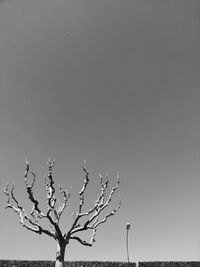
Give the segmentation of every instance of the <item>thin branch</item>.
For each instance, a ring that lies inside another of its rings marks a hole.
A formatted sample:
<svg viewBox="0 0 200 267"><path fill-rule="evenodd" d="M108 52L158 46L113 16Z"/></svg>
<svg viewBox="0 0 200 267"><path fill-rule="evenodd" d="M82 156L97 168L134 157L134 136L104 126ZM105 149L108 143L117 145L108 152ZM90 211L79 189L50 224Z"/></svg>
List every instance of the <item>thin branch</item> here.
<svg viewBox="0 0 200 267"><path fill-rule="evenodd" d="M31 220L27 215L24 208L21 206L20 206L18 202L14 196L14 184L12 187L9 193L9 185L7 184L4 190L4 192L7 196L7 204L6 208L10 208L16 212L20 218L20 222L22 226L31 231L36 233L40 234L44 233L52 237L56 238L56 237L53 233L48 230L44 229L37 223Z"/></svg>
<svg viewBox="0 0 200 267"><path fill-rule="evenodd" d="M58 220L58 222L63 212L66 207L71 194L71 190L69 193L67 190L63 190L61 186L59 186L59 190L61 194L63 194L64 201L63 202L60 206L58 210L57 209Z"/></svg>
<svg viewBox="0 0 200 267"><path fill-rule="evenodd" d="M89 181L89 173L86 169L86 161L84 161L83 167L82 167L85 174L85 177L82 188L79 193L79 198L80 200L78 212L73 214L74 218L75 218L74 222L71 227L71 229L67 232L70 233L80 225L78 222L80 218L86 215L82 213L82 209L84 202L84 194L88 185Z"/></svg>
<svg viewBox="0 0 200 267"><path fill-rule="evenodd" d="M58 225L53 219L50 212L54 212L54 216L58 219L57 210L56 212L55 206L56 202L55 193L54 182L52 176L52 169L54 165L55 161L51 161L50 158L47 164L48 164L49 171L48 175L49 181L48 185L46 182L47 195L48 205L48 210L46 215L42 213L38 206L39 202L34 198L32 189L34 185L36 177L35 173L32 171L30 171L29 163L26 160L26 165L25 178L25 182L29 198L33 204L33 206L31 214L34 218L37 221L38 218L47 218L52 226L53 226L57 236L61 236L62 234ZM29 171L33 175L33 180L31 184L28 184L27 179ZM49 231L42 228L41 229L42 232ZM40 225L37 225L39 229L40 229ZM35 213L36 217L34 217Z"/></svg>
<svg viewBox="0 0 200 267"><path fill-rule="evenodd" d="M91 248L92 244L92 243L87 242L83 240L79 237L78 236L74 236L69 238L72 239L76 240L80 243L85 246L90 246Z"/></svg>
<svg viewBox="0 0 200 267"><path fill-rule="evenodd" d="M114 194L118 188L120 183L120 179L118 175L117 177L118 179L117 184L116 186L112 188L109 196L107 201L105 202L107 203L103 203L104 201L104 196L105 190L103 193L103 197L102 195L103 202L100 202L97 207L96 210L96 211L86 222L84 226L86 227L87 226L91 223L97 218L99 218L99 216L106 207L108 207L108 206L111 201ZM77 231L76 229L75 231Z"/></svg>
<svg viewBox="0 0 200 267"><path fill-rule="evenodd" d="M49 160L47 163L49 172L48 173L49 182L47 183L45 180L45 184L47 192L47 204L48 208L47 215L46 215L50 223L51 223L55 230L56 234L56 239L60 239L64 237L63 236L59 226L59 215L56 209L56 204L57 200L55 196L55 192L54 181L52 175L52 170L55 163L55 160L51 161L50 157ZM54 220L51 214L53 213L56 220Z"/></svg>
<svg viewBox="0 0 200 267"><path fill-rule="evenodd" d="M104 203L104 202L106 194L106 190L108 187L109 182L108 179L108 174L106 175L106 179L105 183L103 183L103 179L101 175L100 173L99 177L100 176L101 193L98 200L97 199L97 204L101 203L100 202L101 200L103 205Z"/></svg>
<svg viewBox="0 0 200 267"><path fill-rule="evenodd" d="M78 241L83 245L88 246L92 246L94 242L96 242L95 238L98 226L106 222L108 218L112 216L117 212L121 205L121 200L115 209L114 209L109 213L100 221L98 223L99 217L97 217L95 218L95 222L91 225L93 226L84 226L80 228L76 231L72 231L74 232L70 234L73 234L80 231L92 229L93 230L91 238L90 243L87 242L83 240L79 237L70 235L70 239L74 239Z"/></svg>
<svg viewBox="0 0 200 267"><path fill-rule="evenodd" d="M49 171L48 175L49 181L48 183L46 182L47 197L48 201L48 206L52 211L55 208L56 202L57 201L55 195L54 181L52 175L52 170L55 163L55 160L51 161L50 157L49 160L47 163Z"/></svg>
<svg viewBox="0 0 200 267"><path fill-rule="evenodd" d="M100 221L98 223L94 223L92 226L92 228L96 228L101 224L107 221L108 218L112 216L117 212L121 205L121 200L115 209L114 209L109 213Z"/></svg>
<svg viewBox="0 0 200 267"><path fill-rule="evenodd" d="M103 204L100 208L100 212L106 208L109 204L111 201L114 194L119 187L120 183L120 178L118 173L117 177L118 181L117 180L117 185L111 189L110 195L109 195L108 199L105 204Z"/></svg>
<svg viewBox="0 0 200 267"><path fill-rule="evenodd" d="M93 244L95 241L96 243L95 235L96 237L97 228L93 228L93 230L90 243Z"/></svg>
<svg viewBox="0 0 200 267"><path fill-rule="evenodd" d="M84 194L89 182L89 174L86 168L86 162L85 160L83 166L83 170L85 173L85 178L82 189L81 190L79 193L80 202L79 207L79 214L81 213L83 204L84 204Z"/></svg>
<svg viewBox="0 0 200 267"><path fill-rule="evenodd" d="M109 182L108 180L108 176L106 176L106 180L104 184L103 181L103 179L101 175L102 174L99 174L100 178L99 181L101 188L101 192L96 201L95 202L94 207L89 210L88 212L82 213L79 214L79 218L81 218L85 216L87 216L93 213L93 212L98 210L99 208L99 207L103 206L106 193L106 188L107 190Z"/></svg>
<svg viewBox="0 0 200 267"><path fill-rule="evenodd" d="M32 191L36 178L36 174L32 171L30 171L30 169L28 161L26 159L26 170L24 176L25 177L24 179L28 196L30 200L33 204L33 208L32 209L31 214L34 218L34 214L38 217L36 218L41 218L39 219L46 217L41 211L39 208L39 202L34 198L33 191ZM32 183L30 185L27 181L28 176L29 172L30 172L33 177Z"/></svg>
<svg viewBox="0 0 200 267"><path fill-rule="evenodd" d="M106 190L108 187L108 175L105 183L103 183L103 179L100 175L100 178L101 192L95 203L94 207L87 212L83 213L77 213L75 216L75 220L68 234L70 238L75 239L81 243L81 244L85 243L85 241L83 241L79 236L78 238L73 236L75 233L87 230L93 230L93 231L90 243L86 243L90 245L92 245L94 241L95 243L95 238L98 226L106 222L108 218L112 216L117 212L121 205L121 200L115 209L111 210L111 212L107 213L103 219L99 221L99 217L103 210L107 207L108 207L116 191L119 187L120 183L119 175L117 175L118 180L116 186L112 188L108 198L106 202L105 201L105 194ZM77 222L84 216L92 214L93 213L94 213L82 226Z"/></svg>
<svg viewBox="0 0 200 267"><path fill-rule="evenodd" d="M55 163L55 160L51 161L50 157L48 163L47 161L48 169L48 183L45 178L45 185L47 192L47 205L48 209L47 214L46 216L51 224L55 227L58 221L58 216L57 212L55 208L57 200L55 196L54 180L53 179L52 174L52 170ZM54 220L51 214L52 214L52 211L55 217L56 221L54 221Z"/></svg>

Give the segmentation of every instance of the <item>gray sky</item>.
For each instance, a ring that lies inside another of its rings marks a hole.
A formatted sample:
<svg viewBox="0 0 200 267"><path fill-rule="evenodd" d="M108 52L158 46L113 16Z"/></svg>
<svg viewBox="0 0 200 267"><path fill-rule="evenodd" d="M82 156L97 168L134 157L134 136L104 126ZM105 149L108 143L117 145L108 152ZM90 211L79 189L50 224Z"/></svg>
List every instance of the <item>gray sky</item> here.
<svg viewBox="0 0 200 267"><path fill-rule="evenodd" d="M199 0L124 0L66 0L23 0L13 1L1 1L0 8L0 178L2 187L8 182L16 181L16 195L21 202L26 202L23 179L25 165L23 158L27 157L38 176L35 194L42 199L43 178L47 172L45 164L49 156L56 158L55 175L56 181L66 187L73 186L72 203L63 220L63 230L68 225L73 207L77 199L77 194L82 185L83 177L81 170L82 163L85 158L91 177L90 192L87 197L89 204L98 190L98 173L111 175L110 186L114 185L117 172L121 173L121 182L120 195L123 203L120 212L97 231L97 243L91 248L84 247L72 241L66 253L66 260L126 260L125 239L125 222L131 222L130 241L130 260L199 260L200 242L200 163L200 144L199 139L200 123L199 34ZM4 210L5 198L1 202L0 258L17 259L54 259L56 244L46 236L38 236L21 228L16 214ZM112 207L116 205L118 198L117 194ZM31 209L30 205L26 204L27 209Z"/></svg>

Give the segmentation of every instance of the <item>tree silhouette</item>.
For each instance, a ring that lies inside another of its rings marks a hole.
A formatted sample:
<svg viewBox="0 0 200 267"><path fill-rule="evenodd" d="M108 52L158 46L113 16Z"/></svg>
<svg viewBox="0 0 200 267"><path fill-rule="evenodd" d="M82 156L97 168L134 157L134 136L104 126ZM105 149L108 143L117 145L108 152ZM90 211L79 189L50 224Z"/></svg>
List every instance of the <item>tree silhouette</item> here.
<svg viewBox="0 0 200 267"><path fill-rule="evenodd" d="M115 193L119 186L120 182L119 175L117 175L117 185L111 189L109 196L106 199L106 195L109 183L108 175L105 182L101 175L99 180L101 191L91 209L84 211L83 210L85 199L85 192L89 182L89 174L85 166L85 162L84 161L83 169L85 176L84 182L79 194L79 201L78 210L73 215L73 222L70 229L65 233L63 233L59 225L60 219L68 203L71 193L59 186L59 190L63 197L63 203L59 206L55 193L54 180L52 175L52 171L55 161L50 159L47 163L48 167L48 179L44 181L47 193L47 210L45 213L40 210L38 201L33 194L33 189L36 179L36 173L30 170L29 164L26 160L26 170L24 176L24 180L29 200L32 202L33 206L29 216L23 207L18 202L14 195L14 183L12 186L6 185L4 192L7 197L7 204L6 208L10 208L18 214L22 226L31 231L38 234L45 234L53 238L57 241L57 248L55 266L58 267L63 267L66 247L69 243L70 240L75 240L85 246L92 246L95 241L96 232L99 226L107 221L107 219L116 213L120 207L122 201L119 201L118 205L104 216L100 220L100 216L105 209L109 206ZM92 233L90 242L84 240L76 234L88 230L92 230ZM45 218L50 224L50 228L44 228L39 222ZM32 175L32 182L28 182L28 175ZM84 222L82 222L82 218L85 218Z"/></svg>

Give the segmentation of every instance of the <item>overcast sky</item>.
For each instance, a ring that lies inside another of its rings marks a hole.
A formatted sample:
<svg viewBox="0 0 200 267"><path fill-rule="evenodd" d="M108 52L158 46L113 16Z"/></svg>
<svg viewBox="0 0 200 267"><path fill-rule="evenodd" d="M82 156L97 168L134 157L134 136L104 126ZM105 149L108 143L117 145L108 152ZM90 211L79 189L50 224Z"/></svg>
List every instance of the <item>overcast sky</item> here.
<svg viewBox="0 0 200 267"><path fill-rule="evenodd" d="M120 211L105 224L100 227L96 237L97 241L92 248L84 247L74 241L70 243L66 251L66 260L101 260L126 261L125 238L125 223L131 222L130 239L130 261L163 260L200 260L200 86L199 0L38 0L9 0L0 2L0 183L2 188L6 183L15 181L17 199L30 211L31 205L27 204L23 178L26 156L38 176L34 194L45 203L45 192L43 179L47 173L46 162L50 156L57 160L54 171L56 182L68 188L73 187L71 204L63 217L62 230L69 228L72 210L76 211L77 197L84 178L81 168L83 161L87 159L87 168L91 175L91 182L88 191L87 205L92 204L98 191L98 173L109 174L111 187L115 184L118 170L121 177L121 186L113 201L111 208L115 207L119 199L119 192L122 203ZM16 214L10 210L5 210L6 199L1 191L0 259L55 259L56 243L47 236L40 236L21 228Z"/></svg>

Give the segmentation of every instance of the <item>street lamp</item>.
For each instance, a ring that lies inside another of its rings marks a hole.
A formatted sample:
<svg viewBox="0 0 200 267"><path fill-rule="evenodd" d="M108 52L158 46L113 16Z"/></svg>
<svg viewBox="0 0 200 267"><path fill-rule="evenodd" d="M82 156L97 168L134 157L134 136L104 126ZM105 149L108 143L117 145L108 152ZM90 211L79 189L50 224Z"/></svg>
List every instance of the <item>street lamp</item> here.
<svg viewBox="0 0 200 267"><path fill-rule="evenodd" d="M131 227L130 223L127 223L126 226L126 243L127 257L128 265L129 263L129 255L128 242L128 233L130 229L130 225Z"/></svg>

